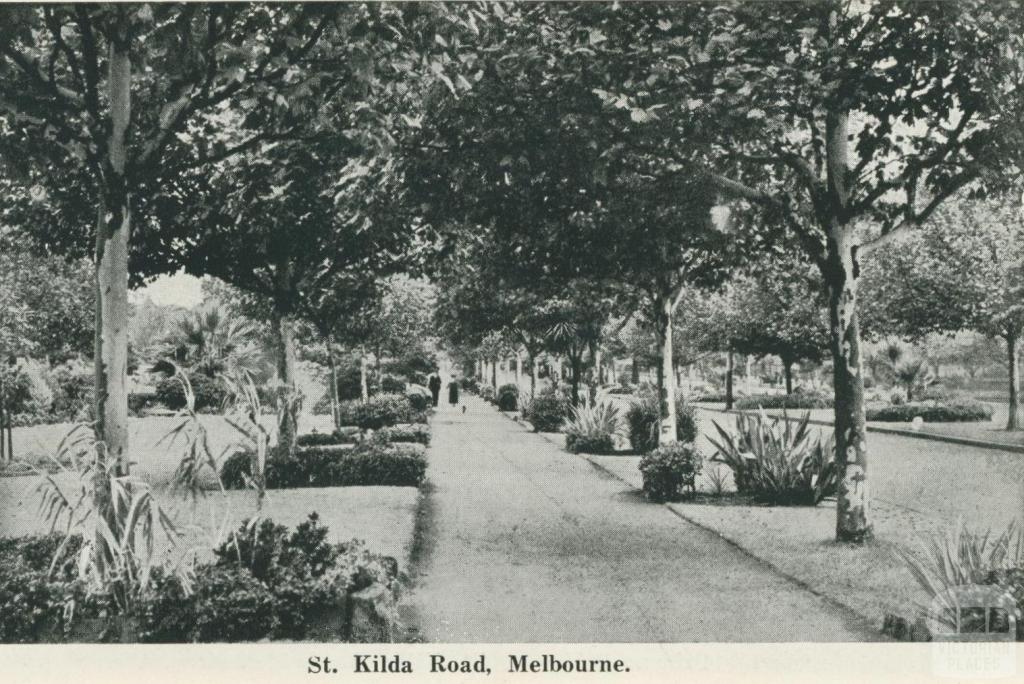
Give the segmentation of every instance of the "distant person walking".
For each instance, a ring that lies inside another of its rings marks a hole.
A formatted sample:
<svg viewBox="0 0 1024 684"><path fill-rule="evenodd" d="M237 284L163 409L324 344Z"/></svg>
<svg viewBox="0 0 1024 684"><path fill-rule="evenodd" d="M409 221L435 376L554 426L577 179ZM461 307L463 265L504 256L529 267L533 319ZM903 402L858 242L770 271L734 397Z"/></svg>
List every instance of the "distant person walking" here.
<svg viewBox="0 0 1024 684"><path fill-rule="evenodd" d="M448 385L448 393L449 403L453 406L457 406L459 402L459 386L453 374L451 382Z"/></svg>
<svg viewBox="0 0 1024 684"><path fill-rule="evenodd" d="M438 374L434 372L431 376L428 382L428 387L431 393L433 406L437 407L439 403L439 397L442 386L442 381Z"/></svg>

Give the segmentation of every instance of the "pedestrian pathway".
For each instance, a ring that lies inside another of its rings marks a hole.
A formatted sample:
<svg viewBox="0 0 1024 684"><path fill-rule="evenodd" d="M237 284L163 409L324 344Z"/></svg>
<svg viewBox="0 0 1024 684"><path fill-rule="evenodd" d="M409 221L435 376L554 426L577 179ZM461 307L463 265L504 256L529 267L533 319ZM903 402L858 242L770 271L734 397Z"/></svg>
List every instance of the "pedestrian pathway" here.
<svg viewBox="0 0 1024 684"><path fill-rule="evenodd" d="M650 504L627 485L506 418L476 398L466 398L467 412L444 406L435 414L428 477L430 483L420 528L419 553L413 567L412 620L420 638L430 642L540 642L861 641L875 638L871 627L780 576L712 534L683 521L664 506Z"/></svg>

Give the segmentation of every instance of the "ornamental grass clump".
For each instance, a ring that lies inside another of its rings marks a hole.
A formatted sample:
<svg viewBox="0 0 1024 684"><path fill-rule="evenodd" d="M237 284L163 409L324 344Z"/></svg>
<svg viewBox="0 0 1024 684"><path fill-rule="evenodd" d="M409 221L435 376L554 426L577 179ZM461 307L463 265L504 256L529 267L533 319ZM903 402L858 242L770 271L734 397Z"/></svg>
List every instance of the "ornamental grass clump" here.
<svg viewBox="0 0 1024 684"><path fill-rule="evenodd" d="M826 439L813 435L809 428L809 411L798 421L791 421L784 412L781 418L770 419L763 411L735 415L735 434L714 423L719 439L707 437L717 451L712 460L726 465L732 470L734 482L738 493L752 496L757 501L773 505L816 505L836 492L838 471L836 466L834 435Z"/></svg>
<svg viewBox="0 0 1024 684"><path fill-rule="evenodd" d="M618 409L610 403L602 403L590 406L581 406L572 408L569 421L566 426L566 446L569 451L576 453L608 454L615 451L615 438L621 429Z"/></svg>

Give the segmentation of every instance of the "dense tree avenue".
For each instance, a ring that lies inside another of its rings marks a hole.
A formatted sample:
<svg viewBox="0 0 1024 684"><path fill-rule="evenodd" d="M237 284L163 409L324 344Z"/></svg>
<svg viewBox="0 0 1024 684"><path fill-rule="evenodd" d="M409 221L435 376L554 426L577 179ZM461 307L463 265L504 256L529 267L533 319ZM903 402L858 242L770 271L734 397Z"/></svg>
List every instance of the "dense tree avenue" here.
<svg viewBox="0 0 1024 684"><path fill-rule="evenodd" d="M345 399L369 402L399 371L419 385L442 368L499 391L506 382L522 387L521 403L555 392L572 412L594 405L598 387L650 385L657 412L653 447L679 445L681 399L703 394L732 407L738 370L748 383L771 362L781 395L823 387L834 416L837 483L836 540L859 543L872 535L865 381L892 336L917 345L928 335L973 335L970 344L998 344L1009 382L1007 431L1020 429L1018 410L1024 139L1024 12L1014 0L913 3L832 1L812 3L379 3L10 5L0 12L0 355L92 365L95 432L104 468L122 477L129 475L129 366L165 362L255 377L276 414L277 458L290 459L296 447L302 363L327 367L330 411L338 429ZM131 298L133 289L180 270L207 280L220 307L207 307L183 323ZM909 401L923 388L924 357L905 386ZM100 487L95 505L113 523L114 495ZM254 340L267 340L274 353L265 359ZM898 384L894 351L885 371Z"/></svg>

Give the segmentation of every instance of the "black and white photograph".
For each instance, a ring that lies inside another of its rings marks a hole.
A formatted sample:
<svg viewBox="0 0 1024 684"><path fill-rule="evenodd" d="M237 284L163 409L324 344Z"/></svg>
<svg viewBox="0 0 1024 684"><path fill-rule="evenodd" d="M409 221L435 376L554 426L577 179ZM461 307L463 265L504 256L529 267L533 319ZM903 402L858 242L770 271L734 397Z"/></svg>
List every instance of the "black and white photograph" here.
<svg viewBox="0 0 1024 684"><path fill-rule="evenodd" d="M1024 425L1019 395L1024 332L1024 4L1019 0L681 0L673 2L0 2L0 654L10 664L33 643L58 662L71 644L101 658L164 643L185 663L198 644L287 646L295 673L429 681L512 680L541 674L638 682L673 670L628 648L646 645L859 645L863 665L896 642L928 659L919 676L1012 676L1024 630Z"/></svg>

